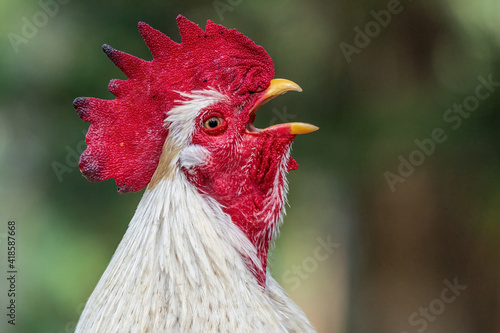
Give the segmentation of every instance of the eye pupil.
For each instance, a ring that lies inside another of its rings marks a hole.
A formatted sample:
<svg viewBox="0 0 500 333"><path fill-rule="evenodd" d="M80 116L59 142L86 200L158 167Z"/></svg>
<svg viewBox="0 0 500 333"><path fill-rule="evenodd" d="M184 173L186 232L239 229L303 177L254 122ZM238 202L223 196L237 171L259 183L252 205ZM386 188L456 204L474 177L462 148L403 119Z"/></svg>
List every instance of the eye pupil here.
<svg viewBox="0 0 500 333"><path fill-rule="evenodd" d="M210 128L214 128L218 126L219 124L219 123L218 119L214 118L213 118L208 121L208 127Z"/></svg>

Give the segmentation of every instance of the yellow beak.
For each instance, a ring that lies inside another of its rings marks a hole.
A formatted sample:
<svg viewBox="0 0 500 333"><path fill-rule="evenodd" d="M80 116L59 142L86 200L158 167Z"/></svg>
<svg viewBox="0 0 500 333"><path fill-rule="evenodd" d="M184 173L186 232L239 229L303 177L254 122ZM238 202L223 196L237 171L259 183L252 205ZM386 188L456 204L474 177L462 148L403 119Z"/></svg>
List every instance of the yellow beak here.
<svg viewBox="0 0 500 333"><path fill-rule="evenodd" d="M256 102L253 108L249 112L250 114L255 113L258 108L270 100L285 93L289 91L293 91L302 92L301 87L297 84L289 80L283 79L272 79L269 86L263 93ZM289 128L290 134L306 134L315 131L319 129L318 127L307 123L294 122L292 123L280 124L269 127L262 130L263 131L271 130L277 127L285 127Z"/></svg>

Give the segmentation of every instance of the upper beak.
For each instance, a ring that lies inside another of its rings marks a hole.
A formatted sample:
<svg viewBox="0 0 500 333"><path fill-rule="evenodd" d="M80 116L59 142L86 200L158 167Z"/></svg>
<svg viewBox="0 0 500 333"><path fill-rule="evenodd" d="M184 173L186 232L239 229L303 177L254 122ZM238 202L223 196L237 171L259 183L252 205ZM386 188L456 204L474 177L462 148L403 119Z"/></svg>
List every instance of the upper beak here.
<svg viewBox="0 0 500 333"><path fill-rule="evenodd" d="M262 94L257 100L253 108L249 112L249 114L255 113L258 108L270 100L289 91L295 91L302 92L301 87L295 83L289 80L283 79L272 79L269 86ZM307 123L293 122L289 123L274 125L260 131L265 131L273 129L281 128L285 129L290 134L304 134L308 133L313 132L319 129L318 127Z"/></svg>

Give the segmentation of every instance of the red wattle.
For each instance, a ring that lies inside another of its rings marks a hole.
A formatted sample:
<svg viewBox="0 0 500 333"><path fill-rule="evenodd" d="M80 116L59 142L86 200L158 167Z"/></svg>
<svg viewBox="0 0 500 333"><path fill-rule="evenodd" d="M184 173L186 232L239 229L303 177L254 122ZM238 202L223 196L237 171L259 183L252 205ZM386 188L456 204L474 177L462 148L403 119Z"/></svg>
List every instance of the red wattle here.
<svg viewBox="0 0 500 333"><path fill-rule="evenodd" d="M290 156L287 166L287 171L289 171L296 170L299 166L295 159Z"/></svg>

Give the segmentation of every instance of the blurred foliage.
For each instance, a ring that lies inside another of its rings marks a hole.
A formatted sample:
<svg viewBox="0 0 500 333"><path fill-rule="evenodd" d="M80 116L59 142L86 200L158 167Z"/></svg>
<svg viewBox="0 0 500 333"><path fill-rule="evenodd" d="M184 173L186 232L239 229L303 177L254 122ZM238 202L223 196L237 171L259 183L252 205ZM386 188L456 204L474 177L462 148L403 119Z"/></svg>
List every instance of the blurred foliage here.
<svg viewBox="0 0 500 333"><path fill-rule="evenodd" d="M142 194L117 195L113 180L90 184L80 175L76 163L88 125L80 120L71 106L77 96L113 97L105 88L111 78L125 78L99 49L104 43L146 59L152 58L137 31L137 21L145 21L179 42L175 18L180 13L202 26L209 19L244 33L266 49L275 62L276 75L297 81L305 92L286 95L267 104L256 123L265 126L276 119L276 112L319 125L320 132L296 138L293 154L301 167L290 174L290 207L270 261L273 274L303 309L320 332L415 332L419 326L411 326L408 317L440 295L443 280L458 277L469 289L430 324L427 332L499 332L500 268L497 260L500 241L500 216L499 91L493 91L455 131L442 119L445 111L475 93L479 76L500 82L500 3L494 0L467 2L444 0L435 2L407 1L399 3L401 10L347 61L340 43L355 44L357 26L364 32L367 23L376 21L373 15L398 1L337 0L217 1L61 1L1 1L0 105L0 258L2 271L6 260L4 231L9 218L18 221L18 261L19 265L17 325L13 328L2 315L0 332L71 332L83 306L115 250ZM428 139L435 128L443 128L447 137L404 182L397 182L392 193L384 175L387 171L397 174L400 155L407 159L417 147L414 141ZM302 279L297 289L287 282L286 275L313 256L320 240L330 237L340 247ZM43 19L43 4L51 3L53 13L15 50L8 34L22 35L26 20ZM0 281L1 307L5 309L6 280ZM66 167L61 175L54 171L54 162Z"/></svg>

